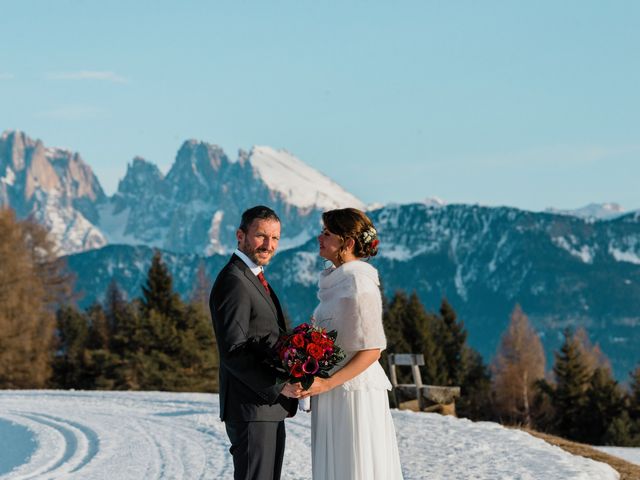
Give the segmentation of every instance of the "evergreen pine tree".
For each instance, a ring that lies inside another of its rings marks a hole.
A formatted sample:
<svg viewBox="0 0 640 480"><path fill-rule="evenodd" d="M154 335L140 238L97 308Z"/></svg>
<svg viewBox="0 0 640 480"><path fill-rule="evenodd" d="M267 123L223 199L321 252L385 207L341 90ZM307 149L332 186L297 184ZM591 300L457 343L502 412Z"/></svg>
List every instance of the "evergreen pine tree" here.
<svg viewBox="0 0 640 480"><path fill-rule="evenodd" d="M488 367L484 363L480 354L469 346L465 345L462 352L462 367L461 398L456 401L456 408L458 416L469 418L473 420L487 420L491 419L491 404L490 400L491 388L491 376Z"/></svg>
<svg viewBox="0 0 640 480"><path fill-rule="evenodd" d="M630 425L629 425L632 438L632 442L634 446L640 446L640 364L631 374L631 378L630 389L628 399L629 400L628 411L630 421Z"/></svg>
<svg viewBox="0 0 640 480"><path fill-rule="evenodd" d="M461 385L463 379L462 362L462 358L463 348L466 342L467 334L462 321L458 322L456 313L445 297L443 298L440 309L440 315L442 319L442 327L438 333L437 343L442 348L446 369L447 381L449 385Z"/></svg>
<svg viewBox="0 0 640 480"><path fill-rule="evenodd" d="M92 379L93 388L102 389L113 389L115 386L115 370L120 363L118 357L110 351L112 331L104 307L100 304L94 304L85 312L89 322L88 330L87 349L85 352L85 363L84 367L86 376Z"/></svg>
<svg viewBox="0 0 640 480"><path fill-rule="evenodd" d="M139 304L127 302L124 294L113 278L109 284L105 293L105 298L101 309L104 320L100 318L98 322L100 326L97 330L103 332L106 326L106 333L93 334L101 340L93 344L97 346L92 352L92 361L97 371L96 388L133 390L141 388L137 376L137 371L134 360L134 356L141 348L139 341L141 326L141 313L142 309ZM105 346L104 342L105 338L107 342ZM104 321L105 327L101 326Z"/></svg>
<svg viewBox="0 0 640 480"><path fill-rule="evenodd" d="M582 416L587 402L587 392L590 378L588 366L585 362L578 342L568 329L564 331L565 340L559 353L555 354L555 364L553 370L555 375L556 385L552 392L551 398L554 411L554 430L560 435L570 439L579 440L581 436L583 424Z"/></svg>
<svg viewBox="0 0 640 480"><path fill-rule="evenodd" d="M207 277L204 261L200 260L196 274L195 284L191 294L190 302L193 304L197 304L201 305L203 309L208 309L209 294L212 286L212 281Z"/></svg>
<svg viewBox="0 0 640 480"><path fill-rule="evenodd" d="M434 332L435 326L438 319L433 315L428 314L417 295L414 291L409 297L404 319L404 329L403 333L410 346L411 352L416 353L423 353L425 364L421 369L423 384L442 385L446 383L446 372L444 368L445 364L442 349L435 343Z"/></svg>
<svg viewBox="0 0 640 480"><path fill-rule="evenodd" d="M135 356L142 352L142 345L141 340L143 328L143 309L139 300L129 303L119 296L111 297L107 296L105 300L105 312L110 333L108 350L109 354L108 381L112 383L114 389L135 390L142 388L138 379ZM109 290L112 294L115 290Z"/></svg>
<svg viewBox="0 0 640 480"><path fill-rule="evenodd" d="M421 369L423 383L441 385L446 381L442 351L435 342L434 335L434 325L437 320L426 312L415 291L409 296L402 291L398 291L389 304L383 317L388 346L387 350L391 353L412 353L423 354L426 363ZM399 382L404 383L412 383L413 379L409 368L397 370Z"/></svg>
<svg viewBox="0 0 640 480"><path fill-rule="evenodd" d="M480 354L466 344L467 334L462 321L458 321L456 313L447 300L443 298L440 309L440 315L432 315L430 319L431 330L436 348L439 377L434 384L443 385L461 386L461 398L456 401L456 409L459 416L475 419L490 419L490 373Z"/></svg>
<svg viewBox="0 0 640 480"><path fill-rule="evenodd" d="M579 327L576 331L574 335L590 374L594 372L598 368L602 368L607 370L611 370L611 364L608 358L597 343L594 345L590 342L588 331L583 327Z"/></svg>
<svg viewBox="0 0 640 480"><path fill-rule="evenodd" d="M384 283L382 279L380 279L380 283L379 287L381 298L382 307L383 315L384 316L388 310L389 306L389 301L387 296L385 292Z"/></svg>
<svg viewBox="0 0 640 480"><path fill-rule="evenodd" d="M390 353L411 353L411 347L404 333L406 318L406 311L408 307L408 297L404 291L397 291L383 314L383 324L387 342L387 351Z"/></svg>
<svg viewBox="0 0 640 480"><path fill-rule="evenodd" d="M546 377L537 381L534 385L534 397L532 405L532 423L534 428L539 431L548 432L555 432L555 412L552 399L555 389L555 385Z"/></svg>
<svg viewBox="0 0 640 480"><path fill-rule="evenodd" d="M601 441L601 444L606 445L629 447L640 447L640 436L633 431L632 422L627 411L623 410L621 414L612 420L607 429Z"/></svg>
<svg viewBox="0 0 640 480"><path fill-rule="evenodd" d="M87 343L87 348L94 350L102 349L106 350L109 346L109 340L110 334L108 322L105 312L102 305L96 303L87 310L87 314L89 322L89 327Z"/></svg>
<svg viewBox="0 0 640 480"><path fill-rule="evenodd" d="M199 354L193 362L197 370L193 376L201 380L194 390L203 391L218 391L219 356L209 308L209 295L212 284L206 273L204 262L200 261L196 277L195 286L192 293L191 301L188 307L187 316L192 319L192 333L193 337L190 341L195 347L194 351Z"/></svg>
<svg viewBox="0 0 640 480"><path fill-rule="evenodd" d="M137 299L130 303L120 304L121 309L115 310L107 309L107 313L115 311L119 312L113 318L115 328L113 328L110 340L110 346L111 360L113 365L111 378L114 383L114 388L122 390L137 390L145 388L140 377L142 360L145 354L144 339L144 310L141 300Z"/></svg>
<svg viewBox="0 0 640 480"><path fill-rule="evenodd" d="M120 327L131 314L130 310L130 306L126 300L125 295L119 287L114 278L108 285L103 306L107 320L108 328L111 336L115 334Z"/></svg>
<svg viewBox="0 0 640 480"><path fill-rule="evenodd" d="M630 392L629 399L630 400L629 407L629 413L631 420L638 423L639 431L640 429L640 364L631 374Z"/></svg>
<svg viewBox="0 0 640 480"><path fill-rule="evenodd" d="M208 309L204 304L204 294L200 292L198 302L185 305L173 288L173 281L160 253L156 251L149 269L141 300L135 304L139 306L137 314L125 319L115 319L120 331L113 336L113 350L118 353L121 363L117 370L116 385L132 388L178 391L214 391L217 381L217 355Z"/></svg>
<svg viewBox="0 0 640 480"><path fill-rule="evenodd" d="M142 301L146 313L151 311L162 312L169 317L176 319L180 316L181 305L181 301L178 295L173 289L173 280L166 265L162 260L161 252L156 250L153 256L151 265L147 275L146 283L142 287L143 296Z"/></svg>
<svg viewBox="0 0 640 480"><path fill-rule="evenodd" d="M393 353L412 353L412 347L405 336L406 311L408 307L408 297L404 291L397 291L391 301L387 303L383 303L383 325L387 342L387 349L382 353L381 363L384 369L388 371L388 354ZM399 383L413 383L411 372L403 368L396 368L396 373Z"/></svg>
<svg viewBox="0 0 640 480"><path fill-rule="evenodd" d="M136 366L141 370L137 373L143 390L150 389L166 391L183 391L182 385L187 379L180 368L182 339L176 322L163 312L152 309L144 313L140 339L141 351L134 357Z"/></svg>
<svg viewBox="0 0 640 480"><path fill-rule="evenodd" d="M389 372L388 353L397 353L400 351L395 349L396 341L399 337L398 332L398 324L395 315L390 312L390 303L388 298L385 293L382 279L380 279L380 288L382 308L382 316L383 326L387 343L387 348L381 353L380 362L384 370ZM391 393L389 398L392 399Z"/></svg>
<svg viewBox="0 0 640 480"><path fill-rule="evenodd" d="M185 367L191 369L190 374L192 381L191 391L218 392L219 354L210 315L208 308L203 307L201 303L193 303L188 306L186 314L191 320L192 324L185 338L185 345L184 350L190 353L191 357L186 357Z"/></svg>
<svg viewBox="0 0 640 480"><path fill-rule="evenodd" d="M53 363L54 374L53 381L55 386L67 389L71 388L82 389L92 388L93 384L92 380L87 376L85 355L89 332L87 319L85 315L74 308L69 306L64 306L57 311L58 336L57 353Z"/></svg>
<svg viewBox="0 0 640 480"><path fill-rule="evenodd" d="M581 441L591 444L603 444L604 437L613 421L621 415L625 411L624 397L623 393L619 388L617 383L613 378L609 369L597 367L591 376L587 393L587 399L584 411L582 417L582 422L583 426L581 434Z"/></svg>

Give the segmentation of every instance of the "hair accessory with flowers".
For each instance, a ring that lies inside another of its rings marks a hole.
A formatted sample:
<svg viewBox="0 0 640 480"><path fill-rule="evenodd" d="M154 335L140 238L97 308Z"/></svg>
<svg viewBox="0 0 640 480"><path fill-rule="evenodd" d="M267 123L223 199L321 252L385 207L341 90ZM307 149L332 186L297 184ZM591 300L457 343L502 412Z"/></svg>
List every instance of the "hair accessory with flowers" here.
<svg viewBox="0 0 640 480"><path fill-rule="evenodd" d="M374 227L370 227L362 233L362 240L364 244L369 244L369 243L377 241L377 232L375 228ZM377 246L377 244L373 247Z"/></svg>

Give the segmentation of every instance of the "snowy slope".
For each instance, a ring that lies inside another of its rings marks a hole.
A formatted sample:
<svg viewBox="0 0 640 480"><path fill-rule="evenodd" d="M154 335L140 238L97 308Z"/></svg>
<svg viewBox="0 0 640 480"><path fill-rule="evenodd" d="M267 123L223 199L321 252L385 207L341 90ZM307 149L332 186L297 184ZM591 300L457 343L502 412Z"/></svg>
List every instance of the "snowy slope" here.
<svg viewBox="0 0 640 480"><path fill-rule="evenodd" d="M249 161L255 170L270 189L281 193L288 203L302 208L317 207L328 209L350 207L365 209L365 205L358 199L330 179L309 166L285 150L278 150L265 146L254 146L250 154Z"/></svg>
<svg viewBox="0 0 640 480"><path fill-rule="evenodd" d="M636 465L640 465L640 448L624 447L598 446L592 447L603 452L617 457L625 460Z"/></svg>
<svg viewBox="0 0 640 480"><path fill-rule="evenodd" d="M232 465L223 424L218 419L218 395L136 392L1 391L0 396L0 479L119 479L232 479ZM521 431L507 429L492 423L477 423L443 416L393 410L405 479L501 479L505 478L559 480L611 480L619 478L617 473L607 465L569 454ZM310 438L310 415L300 413L287 421L287 445L283 474L283 479L311 479Z"/></svg>

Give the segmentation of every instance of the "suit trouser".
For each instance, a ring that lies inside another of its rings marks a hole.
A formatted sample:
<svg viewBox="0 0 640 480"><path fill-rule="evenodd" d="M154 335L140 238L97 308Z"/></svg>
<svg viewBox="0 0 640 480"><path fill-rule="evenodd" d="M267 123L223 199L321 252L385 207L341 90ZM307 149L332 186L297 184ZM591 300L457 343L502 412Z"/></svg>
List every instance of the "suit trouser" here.
<svg viewBox="0 0 640 480"><path fill-rule="evenodd" d="M227 433L232 445L230 449L233 458L234 468L234 480L279 480L281 474L286 437L284 421L262 421L246 422L226 421L225 425Z"/></svg>

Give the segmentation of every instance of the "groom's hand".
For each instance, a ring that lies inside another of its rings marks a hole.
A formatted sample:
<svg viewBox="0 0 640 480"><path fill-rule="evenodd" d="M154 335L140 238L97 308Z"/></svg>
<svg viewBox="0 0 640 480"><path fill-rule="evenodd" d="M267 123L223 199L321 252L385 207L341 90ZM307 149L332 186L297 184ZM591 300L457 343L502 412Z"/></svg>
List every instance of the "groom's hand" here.
<svg viewBox="0 0 640 480"><path fill-rule="evenodd" d="M281 394L289 398L299 398L302 394L303 390L300 383L291 384L287 383L282 390Z"/></svg>

